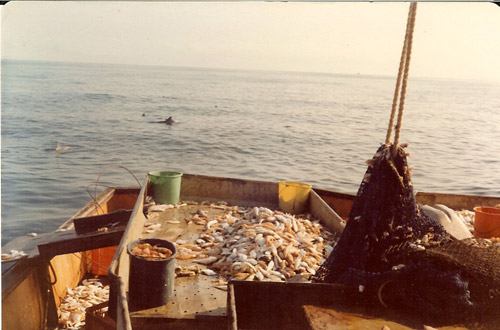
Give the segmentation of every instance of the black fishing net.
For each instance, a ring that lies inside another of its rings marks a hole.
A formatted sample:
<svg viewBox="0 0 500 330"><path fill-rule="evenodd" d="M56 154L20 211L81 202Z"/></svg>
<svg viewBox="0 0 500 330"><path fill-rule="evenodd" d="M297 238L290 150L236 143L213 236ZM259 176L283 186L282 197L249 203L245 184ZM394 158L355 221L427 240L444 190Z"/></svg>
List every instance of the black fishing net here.
<svg viewBox="0 0 500 330"><path fill-rule="evenodd" d="M500 248L490 245L476 247L472 241L459 241L450 236L441 225L426 215L415 199L405 152L402 148L398 147L396 154L391 156L391 146L383 145L378 150L369 165L359 189L347 223L341 238L329 257L319 269L313 278L313 282L322 282L358 285L369 294L376 296L382 305L409 310L428 317L438 317L454 315L459 319L470 316L487 315L500 316Z"/></svg>

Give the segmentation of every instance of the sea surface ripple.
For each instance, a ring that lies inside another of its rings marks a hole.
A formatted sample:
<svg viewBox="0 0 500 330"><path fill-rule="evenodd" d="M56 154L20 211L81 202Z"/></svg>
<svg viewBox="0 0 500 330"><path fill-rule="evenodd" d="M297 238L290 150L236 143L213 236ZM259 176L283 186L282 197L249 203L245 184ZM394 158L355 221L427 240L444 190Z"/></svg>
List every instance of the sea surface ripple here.
<svg viewBox="0 0 500 330"><path fill-rule="evenodd" d="M2 66L1 179L2 245L15 237L32 232L47 232L55 229L90 200L86 187L95 183L100 171L110 164L120 164L134 173L142 184L150 170L176 170L186 173L275 181L288 180L306 182L318 187L355 194L366 169L365 161L372 157L379 145L384 141L394 92L395 78L373 76L138 66L10 61L3 61ZM420 191L500 196L500 86L481 82L414 79L410 77L405 109L401 142L409 142L414 187ZM137 185L135 179L120 167L107 167L100 182L105 185ZM171 126L153 123L171 116L180 122ZM54 151L57 141L71 149L60 153Z"/></svg>

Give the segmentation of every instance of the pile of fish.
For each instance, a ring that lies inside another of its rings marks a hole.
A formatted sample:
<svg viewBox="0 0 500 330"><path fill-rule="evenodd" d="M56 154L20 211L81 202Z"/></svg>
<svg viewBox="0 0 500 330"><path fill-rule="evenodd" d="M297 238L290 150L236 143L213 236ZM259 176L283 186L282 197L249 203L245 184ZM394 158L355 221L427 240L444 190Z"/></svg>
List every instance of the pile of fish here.
<svg viewBox="0 0 500 330"><path fill-rule="evenodd" d="M131 252L136 256L143 258L147 260L155 260L168 259L172 255L172 251L168 248L157 246L153 246L148 243L144 243L135 245L131 248Z"/></svg>
<svg viewBox="0 0 500 330"><path fill-rule="evenodd" d="M500 246L500 237L493 237L487 240L487 241L491 242L492 245Z"/></svg>
<svg viewBox="0 0 500 330"><path fill-rule="evenodd" d="M109 285L104 286L98 279L86 279L82 281L82 285L76 287L72 289L68 288L66 295L58 309L59 318L59 322L64 329L79 329L85 325L85 309L101 303L109 301Z"/></svg>
<svg viewBox="0 0 500 330"><path fill-rule="evenodd" d="M246 209L235 207L226 207L225 215L209 218L204 211L199 211L191 218L184 219L188 222L193 222L199 225L204 225L202 232L194 244L188 244L181 240L177 241L178 259L183 260L191 259L196 263L207 265L211 269L201 272L207 275L215 275L219 274L228 279L269 281L308 280L315 272L332 250L336 243L335 237L321 226L318 220L310 220L310 215L301 217L292 215L262 207L257 207Z"/></svg>
<svg viewBox="0 0 500 330"><path fill-rule="evenodd" d="M473 211L467 210L462 210L460 211L455 211L455 213L460 220L464 223L471 233L474 229L474 224L475 214Z"/></svg>

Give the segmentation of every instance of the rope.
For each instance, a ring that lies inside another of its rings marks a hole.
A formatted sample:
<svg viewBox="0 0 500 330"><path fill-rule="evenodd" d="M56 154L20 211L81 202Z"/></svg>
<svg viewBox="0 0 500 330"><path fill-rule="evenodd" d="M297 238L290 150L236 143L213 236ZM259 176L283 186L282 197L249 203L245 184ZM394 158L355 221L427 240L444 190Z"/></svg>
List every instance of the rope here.
<svg viewBox="0 0 500 330"><path fill-rule="evenodd" d="M112 186L101 184L94 183L87 185L87 192L92 199L95 205L95 206L99 208L103 214L106 213L104 209L102 208L97 199L97 196L92 195L92 193L90 190L91 186L96 185L97 186L108 188L114 188L114 186Z"/></svg>
<svg viewBox="0 0 500 330"><path fill-rule="evenodd" d="M141 184L137 178L129 169L122 165L113 163L108 165L107 165L102 168L95 183L94 195L93 199L96 206L96 211L98 207L102 209L97 200L97 188L100 184L99 183L101 177L106 170L107 169L111 167L118 167L123 169L130 173L136 181L140 188L142 188Z"/></svg>
<svg viewBox="0 0 500 330"><path fill-rule="evenodd" d="M411 3L408 15L407 25L404 43L400 61L397 80L389 123L387 131L385 143L388 144L390 141L390 137L392 133L392 128L394 121L398 98L398 94L400 94L399 101L398 120L395 129L395 133L393 147L393 154L397 151L402 123L402 118L404 111L404 106L406 94L409 68L411 57L411 51L416 14L417 2ZM401 87L401 93L400 90L400 85Z"/></svg>
<svg viewBox="0 0 500 330"><path fill-rule="evenodd" d="M55 285L57 282L57 275L50 261L49 259L47 272L46 274L46 278L49 285ZM54 281L52 282L50 278L50 270L52 270L52 273L54 277Z"/></svg>
<svg viewBox="0 0 500 330"><path fill-rule="evenodd" d="M417 3L415 2L410 5L410 12L411 20L410 33L408 39L408 48L406 53L406 57L404 73L401 92L397 124L395 128L395 134L393 148L393 155L396 153L400 135L403 114L406 94L407 84L408 75L411 57L411 52L416 13Z"/></svg>
<svg viewBox="0 0 500 330"><path fill-rule="evenodd" d="M402 79L405 60L408 47L408 37L410 29L411 21L411 5L410 7L407 22L405 37L404 43L401 55L398 73L393 100L391 113L388 127L386 137L385 144L389 144L391 135L398 102L398 98L400 91L401 81Z"/></svg>
<svg viewBox="0 0 500 330"><path fill-rule="evenodd" d="M85 262L91 262L91 263L96 265L99 270L108 272L108 267L106 267L87 256L83 253L80 254L84 257L84 258L80 257L78 254L74 253L72 254L74 255L82 261ZM85 260L83 259L85 258ZM93 265L92 267L94 267Z"/></svg>

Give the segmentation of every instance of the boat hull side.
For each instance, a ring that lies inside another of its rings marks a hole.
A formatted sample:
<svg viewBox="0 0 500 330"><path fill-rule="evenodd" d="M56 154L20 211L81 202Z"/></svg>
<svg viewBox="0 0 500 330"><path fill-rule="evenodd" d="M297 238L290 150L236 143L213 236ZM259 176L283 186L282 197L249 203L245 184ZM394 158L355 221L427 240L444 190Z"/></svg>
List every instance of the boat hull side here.
<svg viewBox="0 0 500 330"><path fill-rule="evenodd" d="M47 287L42 288L44 269L41 265L27 265L26 273L23 272L24 278L15 288L12 288L10 293L2 297L2 329L8 330L27 329L39 329L43 328L45 320L44 319L47 309L46 299L43 294Z"/></svg>

